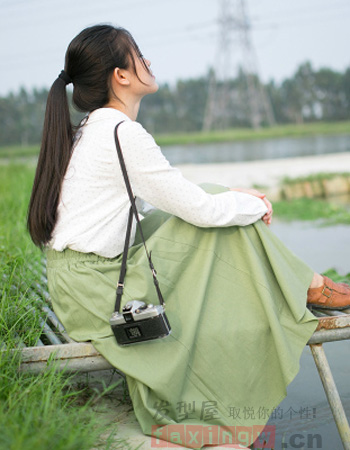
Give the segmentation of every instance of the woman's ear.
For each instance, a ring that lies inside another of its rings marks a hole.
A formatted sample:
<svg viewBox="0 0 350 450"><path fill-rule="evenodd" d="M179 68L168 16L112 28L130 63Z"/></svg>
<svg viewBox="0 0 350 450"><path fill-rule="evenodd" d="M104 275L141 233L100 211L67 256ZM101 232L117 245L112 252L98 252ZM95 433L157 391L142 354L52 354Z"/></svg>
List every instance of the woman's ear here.
<svg viewBox="0 0 350 450"><path fill-rule="evenodd" d="M113 74L112 76L115 82L120 85L126 86L130 84L130 82L128 76L128 71L120 68L116 67L113 72Z"/></svg>

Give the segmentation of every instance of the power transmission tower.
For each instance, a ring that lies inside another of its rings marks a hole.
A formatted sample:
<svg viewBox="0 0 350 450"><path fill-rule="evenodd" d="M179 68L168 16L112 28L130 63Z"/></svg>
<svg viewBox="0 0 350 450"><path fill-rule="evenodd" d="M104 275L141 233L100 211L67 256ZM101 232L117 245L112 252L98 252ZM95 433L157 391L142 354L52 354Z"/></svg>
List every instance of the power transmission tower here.
<svg viewBox="0 0 350 450"><path fill-rule="evenodd" d="M249 122L253 128L258 128L264 121L271 125L275 122L271 106L265 90L259 81L257 59L250 35L250 26L246 10L245 0L220 0L219 28L219 45L215 70L211 70L209 77L209 84L207 104L202 129L207 130L214 128L227 128L232 103L232 99L235 95L232 88L232 81L234 73L232 66L232 55L242 53L241 64L242 74L245 80Z"/></svg>

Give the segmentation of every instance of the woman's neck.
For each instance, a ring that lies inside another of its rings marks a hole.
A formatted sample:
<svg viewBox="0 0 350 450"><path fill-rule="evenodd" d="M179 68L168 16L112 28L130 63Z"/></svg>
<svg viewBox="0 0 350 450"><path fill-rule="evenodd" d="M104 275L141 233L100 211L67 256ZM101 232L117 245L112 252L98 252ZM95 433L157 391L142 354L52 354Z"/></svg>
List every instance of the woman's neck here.
<svg viewBox="0 0 350 450"><path fill-rule="evenodd" d="M126 115L132 120L135 121L137 117L139 111L141 99L137 101L131 102L130 101L126 103L116 99L113 99L104 106L108 108L113 108L122 112Z"/></svg>

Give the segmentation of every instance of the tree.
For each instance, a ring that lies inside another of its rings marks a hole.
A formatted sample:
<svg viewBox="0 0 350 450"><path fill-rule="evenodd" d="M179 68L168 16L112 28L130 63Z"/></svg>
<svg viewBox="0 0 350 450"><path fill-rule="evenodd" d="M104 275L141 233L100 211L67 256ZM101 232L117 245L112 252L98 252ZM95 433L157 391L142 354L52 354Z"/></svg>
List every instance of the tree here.
<svg viewBox="0 0 350 450"><path fill-rule="evenodd" d="M326 121L350 119L350 67L343 74L328 68L315 71L309 61L300 65L292 76L284 80L279 85L272 80L265 86L270 98L277 123L301 123L305 121L325 120ZM138 120L152 133L201 131L208 96L210 73L196 79L180 80L173 86L166 84L160 86L159 90L155 95L147 96L142 102ZM40 143L48 89L35 89L31 91L21 88L18 93L11 93L0 99L0 145L22 144L20 145L36 144ZM224 117L216 117L223 127L251 127L245 75L240 70L236 78L229 80L228 98L225 99L229 108ZM77 125L85 115L76 111L71 105L72 124ZM260 81L257 77L254 81L259 87ZM68 97L71 104L71 93L68 89ZM219 81L218 89L223 88Z"/></svg>
<svg viewBox="0 0 350 450"><path fill-rule="evenodd" d="M346 93L344 87L345 74L344 76L340 73L327 68L323 68L318 71L315 76L316 80L315 85L316 85L317 97L322 110L321 117L324 120L343 120L349 116L349 112L347 108Z"/></svg>

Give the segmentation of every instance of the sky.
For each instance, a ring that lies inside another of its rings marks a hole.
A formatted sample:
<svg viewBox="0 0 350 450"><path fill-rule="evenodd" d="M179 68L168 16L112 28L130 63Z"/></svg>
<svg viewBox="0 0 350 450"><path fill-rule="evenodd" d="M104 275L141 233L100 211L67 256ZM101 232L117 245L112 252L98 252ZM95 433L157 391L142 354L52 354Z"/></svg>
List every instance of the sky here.
<svg viewBox="0 0 350 450"><path fill-rule="evenodd" d="M63 68L65 51L72 38L87 26L99 23L109 23L126 28L132 33L142 52L152 63L152 69L159 83L173 84L180 79L196 78L207 74L211 66L219 71L225 70L222 65L223 46L220 40L220 8L223 1L231 5L230 15L237 17L239 0L0 0L0 95L18 91L20 87L33 88L49 87ZM343 72L350 64L350 0L244 0L250 26L249 36L254 52L254 64L263 82L273 79L278 83L293 74L301 63L310 60L315 70L325 66ZM234 76L239 65L247 64L247 54L242 51L238 33L232 30L228 47L231 63L228 71Z"/></svg>

